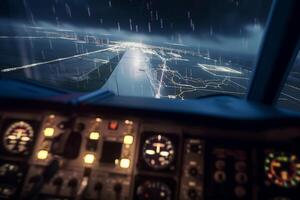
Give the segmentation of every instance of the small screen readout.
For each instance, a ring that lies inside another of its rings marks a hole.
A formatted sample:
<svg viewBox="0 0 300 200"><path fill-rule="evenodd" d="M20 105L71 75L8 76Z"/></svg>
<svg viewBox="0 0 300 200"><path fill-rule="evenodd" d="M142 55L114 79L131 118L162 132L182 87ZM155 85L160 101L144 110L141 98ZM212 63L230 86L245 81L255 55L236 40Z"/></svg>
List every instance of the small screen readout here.
<svg viewBox="0 0 300 200"><path fill-rule="evenodd" d="M120 159L122 150L122 143L110 141L105 141L103 142L102 155L100 161L101 163L114 164L116 159Z"/></svg>

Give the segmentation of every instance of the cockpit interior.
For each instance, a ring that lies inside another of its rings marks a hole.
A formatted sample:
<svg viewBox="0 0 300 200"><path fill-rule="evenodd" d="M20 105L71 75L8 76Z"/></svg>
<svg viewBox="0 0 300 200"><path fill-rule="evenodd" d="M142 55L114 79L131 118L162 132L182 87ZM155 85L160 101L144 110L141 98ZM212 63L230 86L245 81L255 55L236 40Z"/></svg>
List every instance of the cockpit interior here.
<svg viewBox="0 0 300 200"><path fill-rule="evenodd" d="M300 52L300 0L84 0L3 0L0 4L0 200L206 200L300 200Z"/></svg>

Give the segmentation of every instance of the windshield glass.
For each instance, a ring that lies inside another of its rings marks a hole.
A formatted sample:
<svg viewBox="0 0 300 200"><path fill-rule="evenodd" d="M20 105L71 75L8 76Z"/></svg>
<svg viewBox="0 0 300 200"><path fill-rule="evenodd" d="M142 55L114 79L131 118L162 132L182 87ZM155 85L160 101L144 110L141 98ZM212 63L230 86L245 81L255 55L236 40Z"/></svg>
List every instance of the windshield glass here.
<svg viewBox="0 0 300 200"><path fill-rule="evenodd" d="M277 103L279 107L281 107L295 111L296 111L300 112L300 51L299 51L292 68L289 74L282 90L279 98Z"/></svg>
<svg viewBox="0 0 300 200"><path fill-rule="evenodd" d="M0 74L1 78L8 78L28 80L55 88L73 92L90 92L100 89L113 91L116 95L152 97L157 98L175 98L184 99L216 94L227 94L239 96L244 96L247 90L264 30L270 6L272 0L96 0L3 0L0 6Z"/></svg>

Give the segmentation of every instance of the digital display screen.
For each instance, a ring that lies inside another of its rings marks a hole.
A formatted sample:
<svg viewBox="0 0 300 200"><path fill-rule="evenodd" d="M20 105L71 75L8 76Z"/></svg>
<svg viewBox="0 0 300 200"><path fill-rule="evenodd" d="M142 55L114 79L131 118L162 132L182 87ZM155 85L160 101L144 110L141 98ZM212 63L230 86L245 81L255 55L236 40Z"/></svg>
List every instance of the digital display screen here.
<svg viewBox="0 0 300 200"><path fill-rule="evenodd" d="M103 142L102 155L100 161L101 163L114 164L116 159L120 159L122 150L122 143L110 141L105 141Z"/></svg>

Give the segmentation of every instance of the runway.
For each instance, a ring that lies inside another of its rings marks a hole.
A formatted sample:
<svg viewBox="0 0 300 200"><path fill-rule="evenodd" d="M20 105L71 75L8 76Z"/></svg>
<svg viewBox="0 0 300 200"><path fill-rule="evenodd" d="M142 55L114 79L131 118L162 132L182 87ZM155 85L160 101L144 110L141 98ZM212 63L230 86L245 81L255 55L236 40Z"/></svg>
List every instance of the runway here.
<svg viewBox="0 0 300 200"><path fill-rule="evenodd" d="M244 97L251 80L253 70L251 66L245 64L244 57L232 60L231 55L227 55L185 46L174 45L167 43L163 44L147 43L119 40L108 35L93 35L85 33L80 33L69 30L53 30L31 27L21 27L19 31L10 35L0 35L0 76L6 78L14 78L34 81L44 85L72 92L91 92L97 90L109 90L120 96L133 96L176 99L198 98L209 95L222 94ZM300 104L300 73L293 70L279 99L279 104L295 109Z"/></svg>

